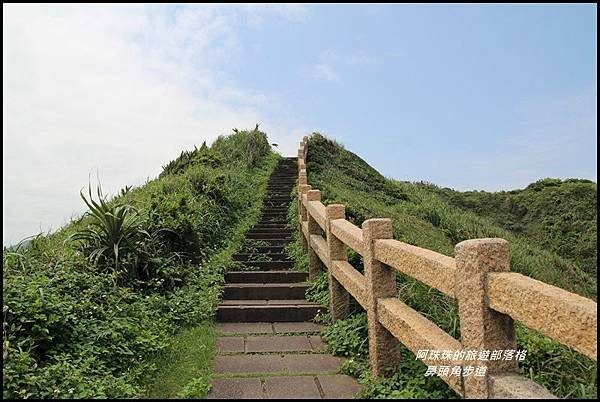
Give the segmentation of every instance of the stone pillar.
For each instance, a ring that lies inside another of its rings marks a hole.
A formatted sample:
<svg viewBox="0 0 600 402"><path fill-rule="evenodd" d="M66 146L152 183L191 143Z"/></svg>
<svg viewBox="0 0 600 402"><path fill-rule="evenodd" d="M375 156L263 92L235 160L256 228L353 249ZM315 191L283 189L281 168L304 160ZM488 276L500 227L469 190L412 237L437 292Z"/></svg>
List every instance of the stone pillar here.
<svg viewBox="0 0 600 402"><path fill-rule="evenodd" d="M311 185L304 185L300 184L299 187L298 199L299 205L299 212L298 216L300 235L302 242L303 251L306 253L308 252L308 240L304 235L302 223L308 220L306 207L302 203L302 195L307 194L310 189L311 191Z"/></svg>
<svg viewBox="0 0 600 402"><path fill-rule="evenodd" d="M397 366L400 361L400 342L377 320L377 298L397 297L396 274L394 269L376 260L374 254L374 242L378 239L388 239L393 237L391 219L370 219L363 222L364 268L367 286L366 290L369 340L369 349L371 368L374 375L379 376L388 374L384 369Z"/></svg>
<svg viewBox="0 0 600 402"><path fill-rule="evenodd" d="M303 169L306 170L306 165L304 159L299 159L298 168L298 172L302 171Z"/></svg>
<svg viewBox="0 0 600 402"><path fill-rule="evenodd" d="M308 184L307 179L307 177L306 170L301 170L299 174L299 185L304 184Z"/></svg>
<svg viewBox="0 0 600 402"><path fill-rule="evenodd" d="M310 239L310 235L316 234L320 234L321 229L319 225L315 219L307 212L308 222L308 231L309 235L308 242L309 264L309 281L313 281L323 269L323 264L319 257L313 249L311 243ZM319 190L309 190L307 193L307 201L321 201L321 194Z"/></svg>
<svg viewBox="0 0 600 402"><path fill-rule="evenodd" d="M455 292L458 303L461 334L461 342L463 350L489 351L513 349L517 348L513 321L510 316L494 311L488 307L487 288L487 272L505 272L510 270L509 263L508 241L498 238L468 240L457 244L455 248L456 274L456 287ZM504 360L502 355L500 360L474 361L472 365L487 365L487 371L485 376L475 376L471 375L464 377L465 397L483 399L489 398L491 394L489 374L504 372L516 372L518 367L516 359Z"/></svg>
<svg viewBox="0 0 600 402"><path fill-rule="evenodd" d="M345 244L331 233L331 220L340 219L345 219L345 206L341 204L332 204L326 206L326 231L328 250L329 266L332 267L333 261L347 261L347 250ZM329 295L329 307L333 322L347 317L349 313L349 293L337 280L332 274L331 267L328 271Z"/></svg>

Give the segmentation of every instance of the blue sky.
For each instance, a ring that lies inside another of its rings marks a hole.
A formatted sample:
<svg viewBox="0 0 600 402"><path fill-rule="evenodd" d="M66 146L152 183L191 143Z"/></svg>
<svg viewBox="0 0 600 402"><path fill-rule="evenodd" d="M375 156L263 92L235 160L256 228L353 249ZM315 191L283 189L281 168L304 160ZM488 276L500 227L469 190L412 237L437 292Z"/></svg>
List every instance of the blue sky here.
<svg viewBox="0 0 600 402"><path fill-rule="evenodd" d="M302 136L315 130L341 142L387 176L402 180L423 180L461 190L479 189L493 191L521 188L542 177L580 177L596 180L597 26L596 5L329 5L223 6L190 5L58 6L4 5L3 46L4 244L42 230L55 229L85 210L77 192L97 175L108 192L155 177L166 162L195 145L237 128L252 127L258 121L285 154L293 155Z"/></svg>

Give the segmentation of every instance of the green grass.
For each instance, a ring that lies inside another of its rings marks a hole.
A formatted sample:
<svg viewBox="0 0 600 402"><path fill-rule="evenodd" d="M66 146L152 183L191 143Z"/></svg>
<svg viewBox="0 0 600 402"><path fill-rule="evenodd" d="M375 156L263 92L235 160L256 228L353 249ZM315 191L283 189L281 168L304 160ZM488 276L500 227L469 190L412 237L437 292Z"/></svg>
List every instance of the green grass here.
<svg viewBox="0 0 600 402"><path fill-rule="evenodd" d="M159 368L154 377L154 382L148 387L147 398L176 398L186 389L197 388L197 392L193 393L188 392L184 394L189 397L202 398L206 396L209 391L209 387L193 387L197 384L209 384L212 374L212 362L215 354L216 332L214 326L211 322L206 322L199 326L184 330L174 336L168 348L155 363Z"/></svg>
<svg viewBox="0 0 600 402"><path fill-rule="evenodd" d="M323 204L341 203L346 206L347 219L359 227L365 219L383 217L392 218L394 238L450 256L454 255L454 246L459 242L470 238L499 237L508 240L510 246L511 270L596 300L596 285L595 268L593 272L575 258L559 253L538 238L502 225L492 216L477 213L473 208L464 208L451 201L434 186L388 179L380 174L359 157L335 142L315 133L310 138L308 146L307 171L309 183L321 191ZM331 326L329 315L324 316L321 321L328 325L325 335L332 351L350 358L346 372L359 378L364 387L363 397L376 398L451 398L457 396L441 379L424 378L425 366L416 362L413 354L404 347L402 353L405 358L392 374L391 379L373 378L368 369L368 350L362 342L366 336L366 321L354 320L365 311L351 299L351 317ZM559 397L591 398L597 396L596 377L597 364L591 359L516 323L518 346L529 350L528 357L520 365L521 373L542 385ZM398 297L456 339L460 339L460 326L456 301L412 278L397 273ZM595 196L591 197L587 188L585 194L577 203L577 215L582 223L590 221L595 225ZM310 300L328 305L326 277L320 276L308 289L307 296ZM559 207L547 216L538 219L533 216L524 225L534 227L533 222L555 222L562 213ZM545 194L543 188L536 194L538 209L554 200L558 193L552 192L548 202L543 200ZM566 240L553 243L576 242L572 235L580 226L563 226ZM297 232L295 243L285 249L294 258L302 254ZM350 251L349 262L360 271L363 267L360 256ZM289 211L291 227L297 229L297 208L294 204ZM581 247L582 257L591 259L588 246ZM307 261L301 257L297 269L306 269ZM595 239L595 228L593 234L585 237ZM560 230L552 235L560 237ZM363 334L357 340L355 333Z"/></svg>
<svg viewBox="0 0 600 402"><path fill-rule="evenodd" d="M460 192L432 185L422 184L428 190L438 194L452 205L467 211L471 211L481 216L489 217L494 223L515 234L523 237L540 247L545 248L577 264L585 272L595 276L597 264L597 234L596 230L597 214L597 184L589 180L571 179L566 180L546 178L533 183L521 190L493 192L475 191Z"/></svg>

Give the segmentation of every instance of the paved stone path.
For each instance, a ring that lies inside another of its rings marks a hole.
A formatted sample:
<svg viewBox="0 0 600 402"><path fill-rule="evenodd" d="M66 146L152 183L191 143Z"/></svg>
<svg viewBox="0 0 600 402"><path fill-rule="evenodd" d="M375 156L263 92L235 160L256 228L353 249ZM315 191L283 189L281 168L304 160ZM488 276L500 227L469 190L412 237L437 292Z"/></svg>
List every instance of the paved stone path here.
<svg viewBox="0 0 600 402"><path fill-rule="evenodd" d="M336 373L343 359L326 354L326 345L318 335L323 326L310 322L323 307L305 300L307 273L288 270L295 264L288 259L282 248L291 241L291 230L287 228L287 212L291 199L290 194L297 178L297 158L284 158L271 177L269 183L261 221L247 233L247 244L243 253L233 256L245 266L242 270L227 273L223 302L219 305L217 315L217 328L221 334L217 344L218 352L214 362L215 377L212 382L212 390L208 397L216 399L261 398L350 398L360 389L354 378Z"/></svg>

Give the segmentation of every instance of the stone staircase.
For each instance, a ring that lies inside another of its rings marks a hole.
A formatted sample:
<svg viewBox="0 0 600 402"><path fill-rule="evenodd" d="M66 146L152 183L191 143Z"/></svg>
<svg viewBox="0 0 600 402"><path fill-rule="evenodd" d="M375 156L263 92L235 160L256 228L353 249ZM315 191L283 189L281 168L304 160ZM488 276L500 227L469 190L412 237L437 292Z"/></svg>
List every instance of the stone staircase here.
<svg viewBox="0 0 600 402"><path fill-rule="evenodd" d="M223 301L218 307L217 318L219 322L260 322L307 321L313 319L322 306L306 301L304 295L307 285L307 273L288 271L295 263L288 259L282 248L291 241L291 229L286 228L288 207L291 201L291 193L297 177L296 158L285 158L280 164L270 179L260 222L247 232L246 236L248 245L243 252L233 257L242 263L245 270L235 271L226 274Z"/></svg>
<svg viewBox="0 0 600 402"><path fill-rule="evenodd" d="M324 313L325 307L306 301L307 273L289 270L295 265L287 256L283 249L291 240L291 229L287 228L287 213L291 198L291 193L297 178L297 158L283 158L270 179L260 222L247 232L245 250L233 257L243 265L242 269L226 273L223 300L217 311L218 329L222 335L218 340L218 354L214 361L215 376L209 398L222 399L251 398L331 398L350 397L360 389L353 378L335 373L344 359L325 354L325 345L319 336L322 326L311 322L319 310Z"/></svg>

